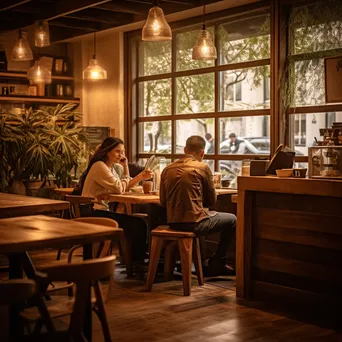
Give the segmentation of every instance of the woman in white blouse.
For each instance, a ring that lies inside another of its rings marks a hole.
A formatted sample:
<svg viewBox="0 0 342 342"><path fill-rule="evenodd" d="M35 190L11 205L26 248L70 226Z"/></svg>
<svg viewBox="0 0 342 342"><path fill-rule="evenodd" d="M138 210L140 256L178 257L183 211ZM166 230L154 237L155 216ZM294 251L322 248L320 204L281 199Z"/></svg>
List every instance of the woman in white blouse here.
<svg viewBox="0 0 342 342"><path fill-rule="evenodd" d="M125 155L124 145L122 140L118 138L110 137L105 139L90 161L87 169L80 180L80 184L82 191L82 196L87 196L97 198L97 196L106 192L121 194L143 180L150 179L154 173L145 170L132 179L130 176L128 166L128 161ZM132 216L110 212L107 201L101 201L97 200L94 204L94 216L111 218L117 221L120 227L124 229L124 233L127 238L132 240L133 260L143 260L146 247L146 242L147 226L143 219Z"/></svg>

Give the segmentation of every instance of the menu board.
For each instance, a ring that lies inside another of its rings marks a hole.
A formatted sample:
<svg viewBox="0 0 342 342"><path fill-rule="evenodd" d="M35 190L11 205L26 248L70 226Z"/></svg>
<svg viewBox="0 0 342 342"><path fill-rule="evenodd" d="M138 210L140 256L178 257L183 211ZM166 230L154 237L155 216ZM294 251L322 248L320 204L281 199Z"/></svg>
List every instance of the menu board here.
<svg viewBox="0 0 342 342"><path fill-rule="evenodd" d="M96 147L103 142L103 140L110 136L110 128L108 127L87 126L86 126L84 126L83 129L85 135L86 135L88 142L88 148L91 150L95 150Z"/></svg>

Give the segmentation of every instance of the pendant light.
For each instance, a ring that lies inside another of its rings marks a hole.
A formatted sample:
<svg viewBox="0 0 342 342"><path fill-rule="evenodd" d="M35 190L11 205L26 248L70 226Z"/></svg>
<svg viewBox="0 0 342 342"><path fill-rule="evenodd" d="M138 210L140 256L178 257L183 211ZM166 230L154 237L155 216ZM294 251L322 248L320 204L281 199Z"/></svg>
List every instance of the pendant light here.
<svg viewBox="0 0 342 342"><path fill-rule="evenodd" d="M49 25L47 20L42 20L44 21L40 21L36 22L35 35L35 46L38 47L45 47L50 45Z"/></svg>
<svg viewBox="0 0 342 342"><path fill-rule="evenodd" d="M51 71L46 67L42 65L41 66L40 58L38 57L34 65L28 70L27 74L27 78L34 84L50 84L52 80L51 75Z"/></svg>
<svg viewBox="0 0 342 342"><path fill-rule="evenodd" d="M172 39L172 34L171 29L165 18L163 11L158 5L158 0L153 0L153 7L149 11L147 19L144 26L142 30L142 41L166 41Z"/></svg>
<svg viewBox="0 0 342 342"><path fill-rule="evenodd" d="M107 70L100 66L96 58L96 35L94 31L94 38L93 42L94 42L93 52L93 56L89 63L88 67L83 71L83 79L86 80L102 80L107 79Z"/></svg>
<svg viewBox="0 0 342 342"><path fill-rule="evenodd" d="M192 59L197 60L212 60L217 58L217 52L210 33L206 28L205 21L205 4L203 7L203 24L202 28L199 33L196 44L193 48L192 53Z"/></svg>
<svg viewBox="0 0 342 342"><path fill-rule="evenodd" d="M19 30L19 34L18 39L12 51L11 58L14 61L29 61L33 59L33 56L32 51L27 40L26 35L23 35L23 34L20 28Z"/></svg>

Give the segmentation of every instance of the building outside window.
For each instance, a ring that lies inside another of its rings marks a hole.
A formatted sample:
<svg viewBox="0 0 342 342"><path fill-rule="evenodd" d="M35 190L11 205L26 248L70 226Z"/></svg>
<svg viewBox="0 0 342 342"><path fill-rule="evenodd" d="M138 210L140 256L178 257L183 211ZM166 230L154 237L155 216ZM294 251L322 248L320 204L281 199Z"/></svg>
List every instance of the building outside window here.
<svg viewBox="0 0 342 342"><path fill-rule="evenodd" d="M299 154L308 156L308 147L316 145L316 140L321 140L319 128L331 128L332 122L342 122L342 109L341 104L328 105L325 101L324 66L324 57L341 54L342 46L341 34L342 30L342 18L337 16L339 12L324 2L311 5L292 8L289 24L290 29L289 44L289 95L287 100L290 108L288 109L289 143Z"/></svg>

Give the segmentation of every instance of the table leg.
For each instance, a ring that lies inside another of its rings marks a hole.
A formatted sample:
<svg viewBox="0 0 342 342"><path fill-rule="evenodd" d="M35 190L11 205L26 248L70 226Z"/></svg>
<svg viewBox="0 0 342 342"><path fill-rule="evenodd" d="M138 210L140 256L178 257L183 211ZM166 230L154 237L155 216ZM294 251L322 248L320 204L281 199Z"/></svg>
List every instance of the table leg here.
<svg viewBox="0 0 342 342"><path fill-rule="evenodd" d="M20 309L21 309L20 305L10 305L9 308L9 333L10 341L14 341L18 339L19 333L18 329L20 322L19 317ZM9 263L9 278L12 279L18 278L22 278L23 274L21 266L21 255L19 254L10 254L12 255L8 255Z"/></svg>
<svg viewBox="0 0 342 342"><path fill-rule="evenodd" d="M85 337L88 342L92 342L92 316L91 295L91 290L89 287L89 290L87 304L85 316L83 332ZM83 247L83 260L88 260L93 258L92 248L92 244L85 244Z"/></svg>

